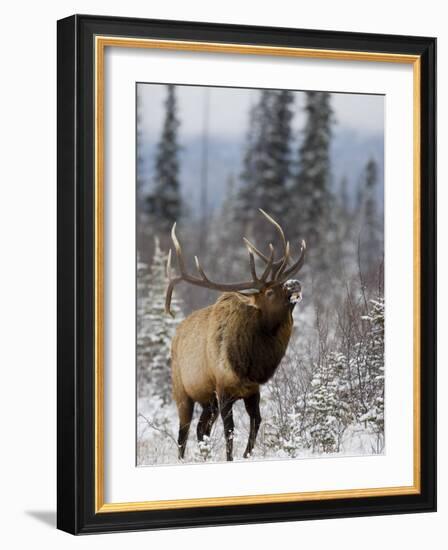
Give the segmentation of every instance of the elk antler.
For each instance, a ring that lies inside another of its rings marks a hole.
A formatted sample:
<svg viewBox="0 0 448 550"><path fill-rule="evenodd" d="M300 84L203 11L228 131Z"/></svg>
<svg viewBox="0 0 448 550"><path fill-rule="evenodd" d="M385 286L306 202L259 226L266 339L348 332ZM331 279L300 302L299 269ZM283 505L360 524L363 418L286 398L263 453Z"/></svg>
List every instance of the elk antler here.
<svg viewBox="0 0 448 550"><path fill-rule="evenodd" d="M253 253L249 245L248 248L249 257L252 280L248 281L233 283L219 283L211 281L204 271L197 256L194 257L196 268L200 276L198 277L187 272L181 247L176 235L176 223L174 223L171 233L171 237L174 245L180 275L176 277L172 277L171 270L171 258L172 254L170 249L167 260L166 273L169 283L166 293L165 312L173 316L170 308L171 304L172 295L175 285L182 281L201 287L221 291L238 291L254 289L261 290L266 284L266 279L272 267L274 258L274 249L270 244L270 257L266 259L267 265L261 278L258 278L255 267L255 262Z"/></svg>
<svg viewBox="0 0 448 550"><path fill-rule="evenodd" d="M279 223L263 210L260 208L259 210L266 218L270 223L272 223L279 233L284 249L282 258L272 263L269 272L272 268L272 277L270 283L281 284L294 274L298 272L303 265L305 257L306 245L304 240L301 241L301 249L299 258L291 267L287 269L290 259L290 246ZM246 244L255 254L267 264L268 264L270 259L254 246L247 238L243 237Z"/></svg>
<svg viewBox="0 0 448 550"><path fill-rule="evenodd" d="M301 241L301 253L299 258L292 266L288 267L290 260L290 246L279 223L263 210L259 209L269 222L273 224L280 235L284 249L282 258L274 262L274 245L269 244L270 253L268 257L260 251L247 239L243 237L248 251L250 268L252 280L234 283L219 283L211 281L204 271L197 256L194 256L196 268L200 277L188 273L186 267L181 247L176 235L176 223L172 226L171 236L176 254L180 275L173 277L171 271L171 262L172 250L169 250L166 269L166 275L169 281L166 293L165 312L174 316L170 309L173 290L179 282L184 281L200 287L226 292L248 290L260 290L268 286L277 286L299 271L304 262L306 246L305 241ZM263 260L266 266L261 277L257 277L254 254ZM268 279L272 272L271 280Z"/></svg>
<svg viewBox="0 0 448 550"><path fill-rule="evenodd" d="M306 250L306 244L305 240L301 240L301 247L299 259L288 269L282 272L276 279L276 283L280 284L284 282L299 271L302 267L304 263Z"/></svg>

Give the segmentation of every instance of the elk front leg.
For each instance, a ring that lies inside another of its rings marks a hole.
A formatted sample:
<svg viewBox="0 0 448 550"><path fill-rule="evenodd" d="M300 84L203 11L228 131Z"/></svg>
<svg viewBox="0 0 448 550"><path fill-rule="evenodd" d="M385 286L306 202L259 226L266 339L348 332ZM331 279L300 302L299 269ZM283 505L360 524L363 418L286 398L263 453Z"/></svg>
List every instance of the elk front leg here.
<svg viewBox="0 0 448 550"><path fill-rule="evenodd" d="M246 458L249 456L252 451L254 446L261 421L260 408L259 409L260 399L260 393L258 392L249 397L244 399L245 408L250 418L250 428L249 437L246 449L243 456Z"/></svg>
<svg viewBox="0 0 448 550"><path fill-rule="evenodd" d="M179 422L178 445L178 458L183 460L187 442L189 430L193 413L194 405L194 401L187 396L184 396L177 405L178 406Z"/></svg>
<svg viewBox="0 0 448 550"><path fill-rule="evenodd" d="M227 396L222 396L220 400L220 411L224 426L224 432L226 443L226 455L227 461L233 461L233 447L234 425L232 407L235 400Z"/></svg>

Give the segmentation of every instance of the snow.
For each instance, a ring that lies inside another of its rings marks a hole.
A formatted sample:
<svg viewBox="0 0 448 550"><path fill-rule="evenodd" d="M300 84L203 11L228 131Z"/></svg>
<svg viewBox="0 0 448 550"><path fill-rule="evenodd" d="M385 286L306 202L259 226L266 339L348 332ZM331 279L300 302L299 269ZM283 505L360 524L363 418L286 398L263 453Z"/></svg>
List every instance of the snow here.
<svg viewBox="0 0 448 550"><path fill-rule="evenodd" d="M359 356L358 375L362 377L361 387L353 387L356 380L349 378L351 362L342 352L330 352L326 359L314 364L309 372L309 365L298 340L294 337L287 354L273 378L262 388L260 405L262 421L254 450L246 460L265 460L370 455L384 453L384 376L378 375L378 370L383 370L382 358L383 342L377 328L383 324L384 305L382 300L371 301L371 314L365 316L369 321L371 332L374 336L372 345L365 341L366 348ZM159 397L150 382L137 400L137 462L138 466L174 464L178 463L177 431L178 427L177 411L173 400ZM221 419L217 419L208 438L200 443L196 439L196 427L200 412L200 405L196 404L183 463L221 462L226 460L225 443ZM241 400L234 404L234 460L242 460L249 433L249 418Z"/></svg>

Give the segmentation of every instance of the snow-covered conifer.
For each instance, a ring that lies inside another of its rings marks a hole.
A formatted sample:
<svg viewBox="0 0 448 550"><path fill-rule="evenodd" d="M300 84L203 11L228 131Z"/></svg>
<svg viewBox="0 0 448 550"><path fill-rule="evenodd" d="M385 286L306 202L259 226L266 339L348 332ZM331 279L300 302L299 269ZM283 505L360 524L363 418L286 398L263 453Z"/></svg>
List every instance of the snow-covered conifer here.
<svg viewBox="0 0 448 550"><path fill-rule="evenodd" d="M179 121L177 113L177 103L174 85L167 85L167 97L165 103L165 116L160 139L157 148L155 163L155 171L153 188L151 193L147 198L147 211L153 218L154 222L159 229L164 230L170 229L174 222L179 221L182 214L182 204L179 179L179 152L178 135Z"/></svg>
<svg viewBox="0 0 448 550"><path fill-rule="evenodd" d="M309 429L313 451L328 453L339 452L343 434L352 420L348 399L349 395L346 378L346 360L342 353L332 351L326 359L316 364L311 384L311 391L308 403Z"/></svg>
<svg viewBox="0 0 448 550"><path fill-rule="evenodd" d="M171 309L175 315L174 319L165 313L166 276L165 272L167 256L161 249L157 236L155 242L155 251L149 272L146 264L138 261L137 274L137 357L139 393L158 395L165 403L170 397L171 387L170 364L170 357L171 341L177 325L182 319L182 314L179 299L174 296L171 303Z"/></svg>
<svg viewBox="0 0 448 550"><path fill-rule="evenodd" d="M274 229L266 227L265 220L258 215L257 209L262 208L278 219L284 219L288 197L287 187L291 172L291 123L293 115L293 93L287 90L262 90L260 95L258 103L252 107L249 119L250 124L247 141L247 145L242 176L242 185L238 199L238 210L241 218L245 223L245 228L249 226L248 233L257 234L262 233L268 241L277 239Z"/></svg>
<svg viewBox="0 0 448 550"><path fill-rule="evenodd" d="M324 246L331 221L330 156L330 145L332 133L333 115L330 99L330 94L326 92L307 91L305 103L306 120L299 152L299 170L291 192L297 208L291 210L295 218L295 223L299 225L300 233L308 242L310 249L318 253L319 249ZM322 256L322 260L326 259Z"/></svg>

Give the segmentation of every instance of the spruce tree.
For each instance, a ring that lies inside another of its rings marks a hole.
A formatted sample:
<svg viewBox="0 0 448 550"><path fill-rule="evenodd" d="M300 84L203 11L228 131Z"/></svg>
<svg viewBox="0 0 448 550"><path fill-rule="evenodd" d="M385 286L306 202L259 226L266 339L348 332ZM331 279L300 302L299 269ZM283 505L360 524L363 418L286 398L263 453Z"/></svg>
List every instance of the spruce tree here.
<svg viewBox="0 0 448 550"><path fill-rule="evenodd" d="M330 144L332 135L333 113L328 92L307 91L305 103L306 121L302 140L299 150L299 169L292 190L295 207L291 210L293 218L291 225L297 225L301 236L307 240L310 250L319 253L319 248L324 247L331 221L331 217L330 160Z"/></svg>
<svg viewBox="0 0 448 550"><path fill-rule="evenodd" d="M139 391L139 395L156 395L166 402L170 399L171 389L170 358L171 341L174 335L177 324L182 320L182 314L179 299L174 296L171 303L171 309L175 315L174 319L170 316L165 314L166 270L167 255L161 250L158 238L155 237L155 249L151 267L149 272L146 265L141 262L138 263L137 278L137 360Z"/></svg>
<svg viewBox="0 0 448 550"><path fill-rule="evenodd" d="M160 139L157 148L155 162L155 172L152 192L147 198L147 212L152 215L157 228L163 231L169 230L174 222L180 219L182 212L182 204L179 179L179 152L178 135L179 121L177 113L177 103L174 85L168 85L165 106L165 116Z"/></svg>
<svg viewBox="0 0 448 550"><path fill-rule="evenodd" d="M258 102L251 110L249 120L250 124L242 178L242 185L239 195L238 213L241 219L250 223L249 232L256 235L262 233L266 240L276 240L275 230L268 228L257 212L257 208L263 208L281 222L284 218L288 199L287 187L291 171L291 125L293 114L293 93L287 90L262 90Z"/></svg>

